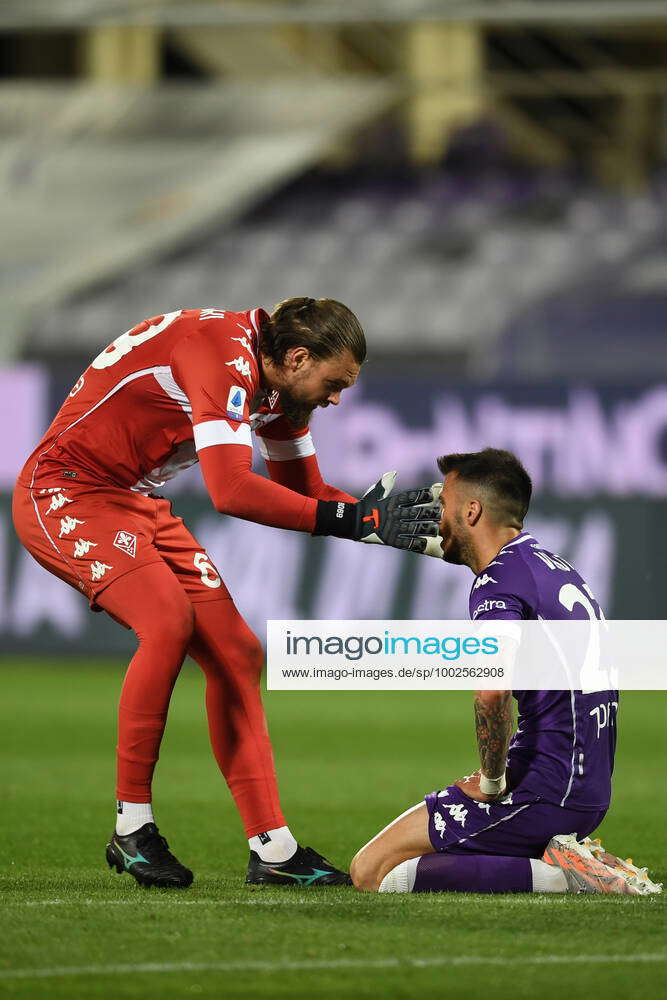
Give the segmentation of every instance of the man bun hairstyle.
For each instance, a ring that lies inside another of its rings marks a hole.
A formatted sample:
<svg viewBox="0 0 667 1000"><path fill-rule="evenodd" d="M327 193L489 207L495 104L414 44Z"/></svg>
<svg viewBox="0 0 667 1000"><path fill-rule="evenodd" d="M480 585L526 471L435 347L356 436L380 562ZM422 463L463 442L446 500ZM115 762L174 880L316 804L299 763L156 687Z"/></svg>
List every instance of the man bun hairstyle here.
<svg viewBox="0 0 667 1000"><path fill-rule="evenodd" d="M519 460L512 452L488 447L482 451L471 453L454 453L440 457L436 463L444 476L451 472L456 472L460 480L478 487L484 491L491 516L498 524L521 528L529 507L532 491L532 483L530 477Z"/></svg>
<svg viewBox="0 0 667 1000"><path fill-rule="evenodd" d="M262 323L260 349L263 354L279 365L283 364L286 352L293 347L306 347L314 358L321 360L349 350L356 362L361 366L366 356L366 344L364 332L359 321L352 311L336 300L324 298L316 299L305 297L297 297L285 300L276 306L268 319Z"/></svg>

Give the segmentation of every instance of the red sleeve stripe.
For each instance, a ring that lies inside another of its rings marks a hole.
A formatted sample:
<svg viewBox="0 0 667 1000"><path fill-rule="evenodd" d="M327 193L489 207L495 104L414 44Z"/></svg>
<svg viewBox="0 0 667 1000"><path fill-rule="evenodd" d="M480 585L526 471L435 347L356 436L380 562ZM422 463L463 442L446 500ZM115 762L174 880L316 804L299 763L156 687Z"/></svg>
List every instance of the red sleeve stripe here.
<svg viewBox="0 0 667 1000"><path fill-rule="evenodd" d="M226 420L213 420L198 424L193 427L195 446L198 451L210 446L224 444L252 446L251 432L249 424L242 423L233 429Z"/></svg>
<svg viewBox="0 0 667 1000"><path fill-rule="evenodd" d="M270 461L286 461L315 455L315 449L311 434L308 433L296 439L280 440L274 440L266 438L257 437L260 453L264 459Z"/></svg>

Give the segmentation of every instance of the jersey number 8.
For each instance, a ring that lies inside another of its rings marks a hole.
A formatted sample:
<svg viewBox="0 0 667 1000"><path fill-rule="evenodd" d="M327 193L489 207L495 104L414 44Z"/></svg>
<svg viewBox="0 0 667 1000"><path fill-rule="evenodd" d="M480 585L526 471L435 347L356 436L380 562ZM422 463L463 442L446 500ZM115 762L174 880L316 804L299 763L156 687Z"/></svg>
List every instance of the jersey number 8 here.
<svg viewBox="0 0 667 1000"><path fill-rule="evenodd" d="M181 315L182 310L164 314L161 320L150 325L146 329L141 329L144 325L143 323L126 332L117 338L93 360L92 367L99 370L108 368L118 362L137 346L151 339L164 330Z"/></svg>

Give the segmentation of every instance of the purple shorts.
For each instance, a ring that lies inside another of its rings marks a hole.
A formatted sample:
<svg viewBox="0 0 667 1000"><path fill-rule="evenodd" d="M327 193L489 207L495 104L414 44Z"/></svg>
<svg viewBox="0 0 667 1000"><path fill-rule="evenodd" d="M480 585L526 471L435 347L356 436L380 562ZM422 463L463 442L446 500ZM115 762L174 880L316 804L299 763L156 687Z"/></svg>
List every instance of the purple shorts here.
<svg viewBox="0 0 667 1000"><path fill-rule="evenodd" d="M574 833L581 839L591 834L603 820L606 810L590 811L574 810L541 801L513 802L511 794L499 803L481 803L470 798L453 784L443 790L430 793L425 798L429 816L429 837L435 851L462 854L472 852L480 854L540 858L550 840L554 835Z"/></svg>

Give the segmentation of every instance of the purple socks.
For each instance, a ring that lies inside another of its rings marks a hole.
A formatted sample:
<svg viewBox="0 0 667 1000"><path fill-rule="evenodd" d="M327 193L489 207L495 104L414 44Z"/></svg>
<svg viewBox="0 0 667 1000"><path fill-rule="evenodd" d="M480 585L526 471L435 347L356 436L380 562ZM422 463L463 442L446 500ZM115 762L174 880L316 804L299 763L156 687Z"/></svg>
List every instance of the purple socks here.
<svg viewBox="0 0 667 1000"><path fill-rule="evenodd" d="M508 893L531 892L533 887L530 859L523 857L510 857L487 855L436 854L423 855L418 861L413 892L442 892Z"/></svg>

